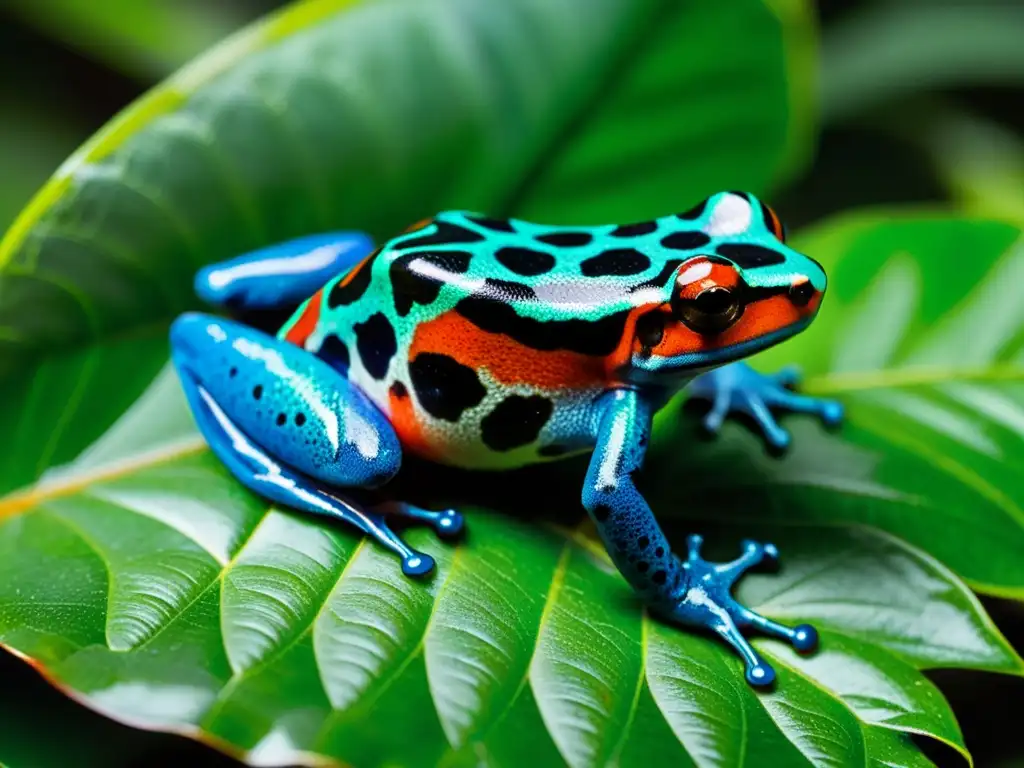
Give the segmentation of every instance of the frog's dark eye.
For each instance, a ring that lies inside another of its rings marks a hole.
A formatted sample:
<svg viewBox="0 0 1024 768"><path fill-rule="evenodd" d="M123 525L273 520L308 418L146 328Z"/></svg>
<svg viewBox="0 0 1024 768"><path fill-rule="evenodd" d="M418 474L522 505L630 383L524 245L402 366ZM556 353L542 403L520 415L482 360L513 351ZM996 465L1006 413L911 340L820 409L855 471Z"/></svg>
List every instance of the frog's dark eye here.
<svg viewBox="0 0 1024 768"><path fill-rule="evenodd" d="M723 286L713 286L703 290L691 299L677 295L672 304L674 315L689 328L701 334L718 333L732 325L743 313L744 305L737 291Z"/></svg>
<svg viewBox="0 0 1024 768"><path fill-rule="evenodd" d="M765 227L782 243L786 243L786 231L784 226L778 216L772 208L762 202L761 205L762 215Z"/></svg>

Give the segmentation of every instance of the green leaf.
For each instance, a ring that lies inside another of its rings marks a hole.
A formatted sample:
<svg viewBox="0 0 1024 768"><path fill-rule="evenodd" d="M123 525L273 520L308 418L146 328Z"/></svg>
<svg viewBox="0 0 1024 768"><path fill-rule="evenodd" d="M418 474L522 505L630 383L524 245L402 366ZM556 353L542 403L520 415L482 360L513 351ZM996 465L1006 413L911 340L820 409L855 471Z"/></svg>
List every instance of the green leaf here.
<svg viewBox="0 0 1024 768"><path fill-rule="evenodd" d="M792 527L771 531L786 556L781 574L752 575L742 580L738 597L779 620L816 622L824 639L818 654L802 659L770 639L755 641L781 670L775 692L758 694L743 682L741 662L713 639L649 619L586 528L571 531L507 517L479 508L468 509L470 537L457 547L440 544L421 529L411 532L412 543L438 557L439 573L425 583L403 577L394 558L337 526L265 506L242 489L192 431L183 399L169 370L134 408L83 458L27 494L8 497L0 507L0 642L46 666L50 674L104 714L146 727L182 731L241 752L253 763L280 764L327 756L355 765L401 762L410 765L608 764L759 765L770 754L773 765L926 764L908 737L920 733L966 753L958 727L943 697L920 671L952 666L1020 674L1024 666L967 589L938 562L886 535L852 528ZM735 551L735 532L706 531L724 553Z"/></svg>
<svg viewBox="0 0 1024 768"><path fill-rule="evenodd" d="M168 80L119 116L65 163L0 242L0 428L18 435L19 451L0 462L0 489L29 483L47 468L70 460L136 398L166 357L165 327L178 312L195 305L190 282L197 266L292 236L342 228L364 229L381 239L442 208L463 207L557 221L623 221L685 208L718 187L764 190L792 168L808 147L812 23L804 0L739 0L726 4L682 4L660 0L376 0L308 0L244 31ZM743 46L724 55L721 39L743 39Z"/></svg>
<svg viewBox="0 0 1024 768"><path fill-rule="evenodd" d="M52 37L84 51L125 73L146 78L163 76L216 42L239 25L245 19L236 19L222 7L193 0L106 0L102 4L85 0L50 0L44 5L28 0L8 0L5 6L26 22Z"/></svg>
<svg viewBox="0 0 1024 768"><path fill-rule="evenodd" d="M783 422L794 434L793 450L782 462L767 458L750 432L735 424L726 425L722 438L695 457L671 448L694 435L692 422L681 422L674 411L663 413L658 427L666 438L649 473L649 490L663 509L755 520L862 523L883 528L936 556L979 591L1009 597L1024 598L1024 488L1021 443L1024 436L1024 311L1019 287L1024 279L1024 240L1017 226L989 220L883 210L840 218L798 238L793 246L823 262L831 284L818 319L806 333L755 358L758 367L773 371L785 363L798 362L807 377L803 388L810 393L837 398L847 407L847 420L835 436L807 417L785 417Z"/></svg>
<svg viewBox="0 0 1024 768"><path fill-rule="evenodd" d="M829 121L837 121L921 91L968 85L1019 85L1024 79L1024 48L1019 44L1024 31L1024 8L1012 3L963 3L956 0L943 0L939 2L893 2L864 5L835 26L823 42L820 84L823 116Z"/></svg>

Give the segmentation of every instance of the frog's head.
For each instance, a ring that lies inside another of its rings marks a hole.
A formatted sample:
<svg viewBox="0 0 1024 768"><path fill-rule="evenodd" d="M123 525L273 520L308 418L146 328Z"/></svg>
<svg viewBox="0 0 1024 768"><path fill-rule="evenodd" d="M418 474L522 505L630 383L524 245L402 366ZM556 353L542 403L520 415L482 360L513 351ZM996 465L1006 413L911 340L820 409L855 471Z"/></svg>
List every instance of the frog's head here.
<svg viewBox="0 0 1024 768"><path fill-rule="evenodd" d="M632 379L643 380L692 376L700 371L752 355L801 331L809 325L819 309L826 286L826 275L819 263L787 246L780 219L769 207L747 193L727 192L714 195L693 210L676 218L681 240L696 246L690 251L661 254L666 263L683 260L655 300L634 310L628 333L631 343L628 365Z"/></svg>

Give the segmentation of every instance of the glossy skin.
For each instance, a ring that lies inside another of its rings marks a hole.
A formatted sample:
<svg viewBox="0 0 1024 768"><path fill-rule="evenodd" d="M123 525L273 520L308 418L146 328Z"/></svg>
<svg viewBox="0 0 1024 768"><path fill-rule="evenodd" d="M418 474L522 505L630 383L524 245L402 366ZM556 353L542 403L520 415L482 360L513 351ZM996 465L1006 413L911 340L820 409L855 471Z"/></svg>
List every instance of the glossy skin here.
<svg viewBox="0 0 1024 768"><path fill-rule="evenodd" d="M249 308L289 305L314 290L274 338L232 321L199 314L184 315L172 326L173 355L198 424L217 454L245 485L280 504L347 520L398 554L408 575L426 574L434 564L428 555L411 550L386 524L387 513L429 522L440 534L456 534L464 522L455 511L432 512L401 504L369 511L336 491L379 487L398 471L403 451L460 467L501 469L593 452L582 498L614 563L654 612L672 621L709 628L730 643L744 659L749 683L768 686L775 675L737 629L748 625L788 640L799 650L811 650L818 636L809 625L791 629L762 618L732 600L729 588L747 568L778 555L772 545L746 542L740 559L716 566L699 557L700 540L691 536L686 558L676 557L630 475L642 464L653 414L683 387L713 404L704 424L714 433L728 413L745 412L760 425L770 446L784 449L789 437L774 420L771 407L813 413L832 425L841 419L840 405L794 394L792 371L766 377L736 361L804 330L818 311L827 279L817 262L787 247L777 215L752 196L733 192L714 195L689 212L625 226L555 227L449 211L417 225L373 253L366 237L351 232L302 239L206 268L196 278L197 291L212 303Z"/></svg>

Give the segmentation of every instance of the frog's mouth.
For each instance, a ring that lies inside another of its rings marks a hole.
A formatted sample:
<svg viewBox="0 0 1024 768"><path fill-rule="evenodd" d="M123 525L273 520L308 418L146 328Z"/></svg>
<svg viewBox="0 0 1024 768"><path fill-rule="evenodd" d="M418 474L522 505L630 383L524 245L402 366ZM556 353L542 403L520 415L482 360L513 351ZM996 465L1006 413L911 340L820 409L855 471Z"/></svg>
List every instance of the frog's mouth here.
<svg viewBox="0 0 1024 768"><path fill-rule="evenodd" d="M790 338L805 329L813 320L821 304L824 292L814 288L806 277L798 276L790 285L770 288L750 288L745 286L733 296L715 295L687 306L672 305L669 312L665 307L659 308L660 320L646 320L647 326L657 321L662 323L656 344L643 345L645 319L638 320L638 344L632 359L632 366L639 375L675 372L691 375L706 369L747 357Z"/></svg>

